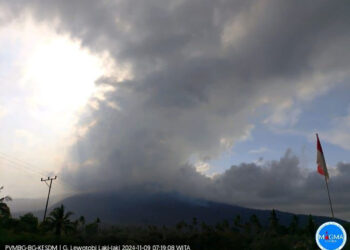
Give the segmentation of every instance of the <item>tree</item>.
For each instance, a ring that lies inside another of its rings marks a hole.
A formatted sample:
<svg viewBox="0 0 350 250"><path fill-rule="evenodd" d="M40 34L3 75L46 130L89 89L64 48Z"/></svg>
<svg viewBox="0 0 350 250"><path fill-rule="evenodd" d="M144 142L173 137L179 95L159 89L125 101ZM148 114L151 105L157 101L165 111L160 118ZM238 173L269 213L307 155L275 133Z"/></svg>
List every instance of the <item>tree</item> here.
<svg viewBox="0 0 350 250"><path fill-rule="evenodd" d="M80 223L83 225L85 225L85 217L84 216L80 216L79 220L79 224Z"/></svg>
<svg viewBox="0 0 350 250"><path fill-rule="evenodd" d="M3 217L7 218L11 216L10 210L6 203L7 202L12 200L10 196L7 196L0 198L0 218L5 218ZM4 187L0 187L0 192L3 188Z"/></svg>
<svg viewBox="0 0 350 250"><path fill-rule="evenodd" d="M271 212L269 219L269 224L270 222L269 226L271 231L276 232L277 232L278 226L279 226L278 221L278 219L275 211L274 208Z"/></svg>
<svg viewBox="0 0 350 250"><path fill-rule="evenodd" d="M258 218L254 213L250 218L250 222L252 226L254 233L257 233L261 231L262 227Z"/></svg>
<svg viewBox="0 0 350 250"><path fill-rule="evenodd" d="M181 232L183 230L181 229L187 228L187 223L186 225L185 221L181 220L183 221L181 221L176 224L176 229Z"/></svg>
<svg viewBox="0 0 350 250"><path fill-rule="evenodd" d="M19 222L19 230L21 231L32 232L36 232L38 228L38 218L36 217L31 213L26 213L25 215L21 216L20 215Z"/></svg>
<svg viewBox="0 0 350 250"><path fill-rule="evenodd" d="M75 228L75 229L79 231L83 231L83 230L85 226L85 218L84 216L80 216L79 219L78 219L74 222Z"/></svg>
<svg viewBox="0 0 350 250"><path fill-rule="evenodd" d="M193 217L192 220L192 224L194 228L197 228L198 222L198 221L196 217Z"/></svg>
<svg viewBox="0 0 350 250"><path fill-rule="evenodd" d="M241 228L242 226L241 218L240 215L237 215L234 220L234 226L238 228Z"/></svg>
<svg viewBox="0 0 350 250"><path fill-rule="evenodd" d="M85 229L86 233L88 236L92 236L98 233L100 220L98 217L94 222L87 225L86 225Z"/></svg>
<svg viewBox="0 0 350 250"><path fill-rule="evenodd" d="M312 215L309 215L308 220L308 222L306 228L307 233L311 236L313 236L315 234L316 230L316 226L313 219Z"/></svg>
<svg viewBox="0 0 350 250"><path fill-rule="evenodd" d="M299 219L297 216L298 215L293 215L293 217L288 229L290 233L294 234L295 233L296 233L298 229Z"/></svg>
<svg viewBox="0 0 350 250"><path fill-rule="evenodd" d="M49 228L54 230L56 235L61 236L62 232L67 233L74 230L74 224L70 221L69 217L74 213L70 212L65 213L65 209L63 205L60 205L62 206L56 208L51 212L49 217L47 219L48 226Z"/></svg>

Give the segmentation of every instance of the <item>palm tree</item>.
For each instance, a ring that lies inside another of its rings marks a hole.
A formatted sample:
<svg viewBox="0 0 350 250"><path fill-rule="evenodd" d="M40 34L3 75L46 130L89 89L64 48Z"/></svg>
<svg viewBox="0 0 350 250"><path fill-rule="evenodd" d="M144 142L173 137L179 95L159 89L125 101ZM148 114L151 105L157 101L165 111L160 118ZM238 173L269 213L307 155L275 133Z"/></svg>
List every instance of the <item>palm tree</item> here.
<svg viewBox="0 0 350 250"><path fill-rule="evenodd" d="M85 218L84 216L80 216L78 219L73 222L75 229L75 231L83 231L83 230L85 226Z"/></svg>
<svg viewBox="0 0 350 250"><path fill-rule="evenodd" d="M50 229L54 229L56 235L60 236L62 232L66 233L74 230L74 224L70 221L69 217L74 213L70 212L65 213L65 208L62 204L61 206L56 208L51 212L49 217L46 220Z"/></svg>
<svg viewBox="0 0 350 250"><path fill-rule="evenodd" d="M1 198L0 199L0 218L3 217L10 217L11 213L10 215L10 210L6 203L5 202L13 200L10 198L12 197L6 196ZM0 192L3 188L4 187L0 187Z"/></svg>
<svg viewBox="0 0 350 250"><path fill-rule="evenodd" d="M94 222L87 225L86 224L85 230L86 234L91 236L98 233L99 229L99 226L100 220L98 217ZM157 229L152 228L155 230Z"/></svg>

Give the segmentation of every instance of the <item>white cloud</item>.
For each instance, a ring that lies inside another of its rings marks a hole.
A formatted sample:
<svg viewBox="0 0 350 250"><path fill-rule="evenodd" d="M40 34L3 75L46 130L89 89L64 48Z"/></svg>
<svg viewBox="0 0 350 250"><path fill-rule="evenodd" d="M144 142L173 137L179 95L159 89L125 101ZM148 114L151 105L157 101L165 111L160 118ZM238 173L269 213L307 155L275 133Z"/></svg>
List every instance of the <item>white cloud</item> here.
<svg viewBox="0 0 350 250"><path fill-rule="evenodd" d="M4 117L9 113L8 109L4 108L6 107L0 106L0 119Z"/></svg>
<svg viewBox="0 0 350 250"><path fill-rule="evenodd" d="M108 56L92 54L89 50L83 48L78 40L72 39L69 35L55 31L51 25L44 22L37 22L27 15L23 15L10 22L4 22L0 27L0 44L4 51L0 53L0 90L1 94L0 117L1 121L0 125L2 136L0 144L2 151L40 167L49 172L58 172L64 162L72 141L76 136L75 131L82 137L93 124L75 129L76 124L90 97L96 89L94 81L102 75L109 74L103 67L104 61L107 70L109 66ZM28 191L15 187L15 183L6 183L8 188L14 190L13 196L26 196ZM37 189L37 178L34 182L29 184L31 196L41 195L41 190ZM19 182L28 178L28 174L34 175L26 172L22 174L17 174ZM128 74L114 68L120 75L118 79L124 79ZM109 92L103 89L98 93L102 103L103 94ZM13 167L9 173L15 175L19 170ZM4 168L12 168L5 164ZM64 190L60 186L57 190Z"/></svg>
<svg viewBox="0 0 350 250"><path fill-rule="evenodd" d="M288 99L284 101L277 104L277 105L274 109L272 115L271 115L263 121L266 124L278 126L286 126L290 127L294 125L298 120L299 116L301 112L300 108L296 107L292 99Z"/></svg>
<svg viewBox="0 0 350 250"><path fill-rule="evenodd" d="M261 147L261 148L250 150L249 153L254 154L261 154L269 151L271 150L266 147Z"/></svg>
<svg viewBox="0 0 350 250"><path fill-rule="evenodd" d="M195 168L197 171L198 172L202 174L206 174L208 171L209 169L210 171L211 167L209 163L200 161L201 162L197 162L194 164Z"/></svg>
<svg viewBox="0 0 350 250"><path fill-rule="evenodd" d="M347 115L335 118L332 121L332 125L333 125L331 129L324 131L321 132L322 136L322 138L330 143L331 143L340 147L347 150L350 150L350 108L349 111Z"/></svg>

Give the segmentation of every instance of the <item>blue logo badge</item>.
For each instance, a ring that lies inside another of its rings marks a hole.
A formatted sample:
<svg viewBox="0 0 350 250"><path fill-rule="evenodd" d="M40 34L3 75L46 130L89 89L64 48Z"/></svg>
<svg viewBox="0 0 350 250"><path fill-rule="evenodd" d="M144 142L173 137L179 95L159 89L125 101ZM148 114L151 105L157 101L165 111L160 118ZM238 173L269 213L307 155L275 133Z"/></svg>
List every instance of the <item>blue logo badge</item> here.
<svg viewBox="0 0 350 250"><path fill-rule="evenodd" d="M343 227L339 224L331 221L332 222L327 222L321 225L318 229L315 236L316 242L319 248L323 250L339 250L343 248L346 242L347 238L346 232Z"/></svg>

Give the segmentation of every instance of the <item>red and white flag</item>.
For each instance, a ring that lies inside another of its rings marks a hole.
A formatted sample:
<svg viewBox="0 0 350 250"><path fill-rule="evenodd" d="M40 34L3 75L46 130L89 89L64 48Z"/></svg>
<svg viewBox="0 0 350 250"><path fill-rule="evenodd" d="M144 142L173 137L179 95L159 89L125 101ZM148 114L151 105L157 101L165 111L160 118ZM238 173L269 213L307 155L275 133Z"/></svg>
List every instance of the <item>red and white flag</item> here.
<svg viewBox="0 0 350 250"><path fill-rule="evenodd" d="M323 152L321 144L319 139L318 134L316 134L317 140L317 170L320 174L325 176L325 177L328 182L329 177L327 168Z"/></svg>

